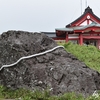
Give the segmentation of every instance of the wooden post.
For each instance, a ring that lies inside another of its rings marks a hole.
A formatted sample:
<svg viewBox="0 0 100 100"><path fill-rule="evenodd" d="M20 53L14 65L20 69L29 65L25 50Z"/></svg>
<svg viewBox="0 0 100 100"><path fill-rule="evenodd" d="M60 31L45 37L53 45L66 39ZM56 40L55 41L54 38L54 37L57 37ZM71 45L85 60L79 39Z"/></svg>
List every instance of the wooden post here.
<svg viewBox="0 0 100 100"><path fill-rule="evenodd" d="M97 48L100 49L100 40L97 40Z"/></svg>
<svg viewBox="0 0 100 100"><path fill-rule="evenodd" d="M66 44L68 41L68 33L66 33Z"/></svg>
<svg viewBox="0 0 100 100"><path fill-rule="evenodd" d="M83 45L83 35L81 34L79 34L79 44L82 45Z"/></svg>
<svg viewBox="0 0 100 100"><path fill-rule="evenodd" d="M87 19L87 25L89 25L89 19Z"/></svg>

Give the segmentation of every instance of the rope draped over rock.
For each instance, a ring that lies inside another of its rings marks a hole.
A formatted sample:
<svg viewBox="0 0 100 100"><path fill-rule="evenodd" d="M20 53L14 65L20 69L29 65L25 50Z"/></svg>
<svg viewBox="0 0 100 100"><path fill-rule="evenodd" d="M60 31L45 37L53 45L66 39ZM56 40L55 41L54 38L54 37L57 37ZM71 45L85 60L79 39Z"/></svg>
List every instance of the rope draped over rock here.
<svg viewBox="0 0 100 100"><path fill-rule="evenodd" d="M12 64L7 65L3 65L0 69L0 71L4 68L10 67L16 65L17 64L22 60L27 59L38 56L43 55L50 52L54 51L56 49L61 48L65 48L62 46L57 46L49 50L39 53L27 56L22 57L14 63Z"/></svg>

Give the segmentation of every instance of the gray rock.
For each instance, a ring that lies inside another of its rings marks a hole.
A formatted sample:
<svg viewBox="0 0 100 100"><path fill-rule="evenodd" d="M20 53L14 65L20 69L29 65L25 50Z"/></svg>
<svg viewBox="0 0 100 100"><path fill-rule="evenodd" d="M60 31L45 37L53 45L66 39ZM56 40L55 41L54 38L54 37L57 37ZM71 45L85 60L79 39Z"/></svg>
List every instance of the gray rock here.
<svg viewBox="0 0 100 100"><path fill-rule="evenodd" d="M52 94L58 95L61 94L68 92L72 92L81 93L85 96L91 95L95 90L100 90L100 73L89 68L82 62L72 55L64 50L63 48L58 48L60 49L57 49L52 52L39 56L23 60L16 65L12 67L7 68L3 68L0 72L0 84L13 89L24 88L32 90L38 89L43 90L47 88L49 88ZM38 53L51 49L57 45L54 40L53 40L44 34L42 33L35 33L20 31L9 31L2 34L1 33L0 40L0 66L8 64L11 64L15 62L20 58L24 56L26 56Z"/></svg>

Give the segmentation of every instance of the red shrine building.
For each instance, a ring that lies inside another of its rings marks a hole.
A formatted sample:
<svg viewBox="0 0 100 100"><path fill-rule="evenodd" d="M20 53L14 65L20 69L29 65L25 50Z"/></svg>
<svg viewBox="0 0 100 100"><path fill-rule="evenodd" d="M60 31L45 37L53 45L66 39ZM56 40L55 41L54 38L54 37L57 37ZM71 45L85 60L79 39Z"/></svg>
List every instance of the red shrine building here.
<svg viewBox="0 0 100 100"><path fill-rule="evenodd" d="M56 31L56 37L53 39L58 40L62 40L67 41L65 42L72 41L74 43L76 43L82 45L88 45L90 44L95 46L100 49L100 18L95 15L90 7L87 7L82 15L77 19L69 24L64 27L66 28L59 28L55 29Z"/></svg>

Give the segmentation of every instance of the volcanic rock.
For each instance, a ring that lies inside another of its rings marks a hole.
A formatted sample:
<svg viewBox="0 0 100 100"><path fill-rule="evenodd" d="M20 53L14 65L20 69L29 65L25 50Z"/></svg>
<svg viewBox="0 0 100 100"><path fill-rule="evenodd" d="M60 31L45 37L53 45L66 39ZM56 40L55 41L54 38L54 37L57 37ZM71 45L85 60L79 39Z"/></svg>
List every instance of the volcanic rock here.
<svg viewBox="0 0 100 100"><path fill-rule="evenodd" d="M64 48L59 48L55 50L46 54L21 60L19 63L13 66L5 68L2 68L0 71L0 84L10 88L13 89L24 88L32 90L37 90L35 89L43 90L49 88L52 94L57 95L62 94L68 92L72 92L81 93L85 96L91 95L96 90L100 90L100 73L89 68L82 62L78 60L78 59L68 52L65 51ZM9 32L4 32L0 37L0 67L2 67L4 65L9 65L14 63L18 61L21 57L25 57L31 55L43 52L51 49L57 46L56 42L55 41L44 34L42 33L37 33L21 31L7 31Z"/></svg>

